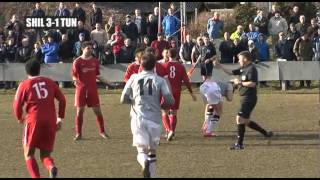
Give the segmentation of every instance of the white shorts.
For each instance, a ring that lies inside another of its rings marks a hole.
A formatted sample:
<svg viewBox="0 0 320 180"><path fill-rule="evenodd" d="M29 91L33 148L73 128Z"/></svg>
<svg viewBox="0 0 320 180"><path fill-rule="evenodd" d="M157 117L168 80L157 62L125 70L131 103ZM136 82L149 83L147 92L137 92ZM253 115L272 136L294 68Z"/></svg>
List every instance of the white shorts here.
<svg viewBox="0 0 320 180"><path fill-rule="evenodd" d="M133 144L131 145L136 146L143 147L151 149L156 149L158 146L160 139L162 128L161 124L158 124L150 120L143 120L145 119L140 120L136 117L132 117L131 120L131 129L133 136Z"/></svg>

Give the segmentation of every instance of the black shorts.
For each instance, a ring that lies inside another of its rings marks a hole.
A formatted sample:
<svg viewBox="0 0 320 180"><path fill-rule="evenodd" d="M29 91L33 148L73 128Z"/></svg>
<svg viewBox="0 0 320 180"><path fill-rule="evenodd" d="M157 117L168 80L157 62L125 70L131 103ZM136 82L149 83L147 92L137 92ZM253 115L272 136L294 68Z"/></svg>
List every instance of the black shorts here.
<svg viewBox="0 0 320 180"><path fill-rule="evenodd" d="M205 63L201 63L201 67L200 65L201 71L201 76L212 76L213 66L212 62L206 64Z"/></svg>
<svg viewBox="0 0 320 180"><path fill-rule="evenodd" d="M257 97L242 97L242 99L240 101L241 104L240 109L238 113L239 116L243 118L249 119L252 111L253 111L254 108L257 102Z"/></svg>

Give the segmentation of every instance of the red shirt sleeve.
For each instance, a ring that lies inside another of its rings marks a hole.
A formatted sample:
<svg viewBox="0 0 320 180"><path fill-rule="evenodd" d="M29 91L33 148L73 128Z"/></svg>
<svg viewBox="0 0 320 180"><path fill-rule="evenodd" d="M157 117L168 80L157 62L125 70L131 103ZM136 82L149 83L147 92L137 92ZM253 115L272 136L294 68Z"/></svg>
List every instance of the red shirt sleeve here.
<svg viewBox="0 0 320 180"><path fill-rule="evenodd" d="M59 102L59 104L58 117L63 119L65 117L66 101L65 97L58 86L58 85L53 82L54 85L55 97Z"/></svg>
<svg viewBox="0 0 320 180"><path fill-rule="evenodd" d="M124 81L127 82L130 78L133 73L132 67L134 66L131 64L127 67L127 69L124 76Z"/></svg>
<svg viewBox="0 0 320 180"><path fill-rule="evenodd" d="M13 104L14 116L15 114L16 119L21 120L22 118L23 110L25 95L25 89L23 83L21 83L18 88L16 92Z"/></svg>
<svg viewBox="0 0 320 180"><path fill-rule="evenodd" d="M72 68L72 75L73 77L77 77L78 75L78 71L77 64L78 64L76 59L73 63Z"/></svg>

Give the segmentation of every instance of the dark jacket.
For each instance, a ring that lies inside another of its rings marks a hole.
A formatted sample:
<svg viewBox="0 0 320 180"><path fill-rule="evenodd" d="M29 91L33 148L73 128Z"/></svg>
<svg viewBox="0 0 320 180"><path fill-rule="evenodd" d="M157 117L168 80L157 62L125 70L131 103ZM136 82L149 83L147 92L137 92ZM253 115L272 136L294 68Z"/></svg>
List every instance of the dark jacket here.
<svg viewBox="0 0 320 180"><path fill-rule="evenodd" d="M15 56L15 62L24 63L28 61L29 59L30 61L32 49L28 46L26 47L21 47L17 48L17 50Z"/></svg>
<svg viewBox="0 0 320 180"><path fill-rule="evenodd" d="M32 16L35 17L44 17L45 16L45 12L41 9L34 9L32 12Z"/></svg>
<svg viewBox="0 0 320 180"><path fill-rule="evenodd" d="M71 62L71 58L72 59L74 55L73 54L73 44L69 41L63 41L65 42L61 42L59 49L59 53L60 59L64 62Z"/></svg>
<svg viewBox="0 0 320 180"><path fill-rule="evenodd" d="M79 21L80 19L84 24L86 19L86 14L84 10L80 7L81 8L75 8L72 13L73 18L74 17L77 17Z"/></svg>
<svg viewBox="0 0 320 180"><path fill-rule="evenodd" d="M135 23L131 22L131 23L127 25L126 23L122 28L122 32L127 36L127 38L131 39L131 41L137 41L138 36L139 37L137 25Z"/></svg>
<svg viewBox="0 0 320 180"><path fill-rule="evenodd" d="M120 53L120 57L118 61L116 62L119 63L130 63L134 61L134 57L135 47L131 46L129 47L123 46L121 49Z"/></svg>
<svg viewBox="0 0 320 180"><path fill-rule="evenodd" d="M229 41L222 41L219 47L219 51L221 52L221 63L233 63L233 51L234 45L232 41L231 40Z"/></svg>
<svg viewBox="0 0 320 180"><path fill-rule="evenodd" d="M147 35L150 41L151 42L157 39L158 27L158 22L154 20L155 21L149 22L146 23L146 27Z"/></svg>
<svg viewBox="0 0 320 180"><path fill-rule="evenodd" d="M293 49L295 54L299 60L304 61L311 61L313 56L313 44L312 40L308 39L304 40L302 38L298 38L297 41L296 41Z"/></svg>
<svg viewBox="0 0 320 180"><path fill-rule="evenodd" d="M15 45L11 45L13 46L7 46L6 51L6 60L11 63L14 63L15 61L15 57L17 49L17 46Z"/></svg>
<svg viewBox="0 0 320 180"><path fill-rule="evenodd" d="M141 15L141 19L142 17L141 22L141 31L139 35L142 36L147 34L146 25L147 24L146 19L145 17ZM135 22L136 16L133 16L133 17L132 21Z"/></svg>
<svg viewBox="0 0 320 180"><path fill-rule="evenodd" d="M277 58L286 59L288 61L292 61L295 57L294 53L293 52L293 47L291 47L290 42L286 40L287 41L278 41L275 46L275 49Z"/></svg>
<svg viewBox="0 0 320 180"><path fill-rule="evenodd" d="M102 21L102 12L100 8L98 8L97 7L96 12L92 9L92 11L90 13L90 23L92 27L95 27L96 23L102 23L103 19Z"/></svg>
<svg viewBox="0 0 320 180"><path fill-rule="evenodd" d="M31 59L33 59L41 63L44 63L44 57L42 52L40 48L37 52L34 50L32 50L31 55Z"/></svg>
<svg viewBox="0 0 320 180"><path fill-rule="evenodd" d="M65 8L61 10L59 9L57 9L55 13L55 16L59 16L68 17L71 15L70 11L66 8Z"/></svg>

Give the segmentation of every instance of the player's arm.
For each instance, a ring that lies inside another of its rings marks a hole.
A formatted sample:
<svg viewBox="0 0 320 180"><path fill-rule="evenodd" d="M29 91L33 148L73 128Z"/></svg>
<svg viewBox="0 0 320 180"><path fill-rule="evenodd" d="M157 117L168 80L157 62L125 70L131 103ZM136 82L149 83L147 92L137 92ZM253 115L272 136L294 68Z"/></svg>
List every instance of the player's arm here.
<svg viewBox="0 0 320 180"><path fill-rule="evenodd" d="M161 85L161 93L163 97L164 101L165 102L161 105L163 109L164 108L167 107L173 104L174 104L175 101L171 92L169 88L168 83L164 80L160 83Z"/></svg>
<svg viewBox="0 0 320 180"><path fill-rule="evenodd" d="M237 75L235 74L234 73L232 70L227 69L222 65L220 64L218 60L214 60L216 61L213 61L214 66L219 69L223 70L226 74L231 75Z"/></svg>
<svg viewBox="0 0 320 180"><path fill-rule="evenodd" d="M120 100L120 103L125 104L131 104L133 103L132 94L132 90L131 86L134 78L135 76L136 75L132 75L125 85L125 86L122 92Z"/></svg>
<svg viewBox="0 0 320 180"><path fill-rule="evenodd" d="M19 123L23 123L24 120L23 115L23 110L24 102L25 92L23 87L22 84L20 84L15 95L15 98L13 104L13 108L14 114L18 122Z"/></svg>
<svg viewBox="0 0 320 180"><path fill-rule="evenodd" d="M182 71L183 75L183 81L186 86L187 86L189 93L191 96L194 102L195 100L196 102L196 97L193 93L189 77L188 76L184 67L183 68L183 73Z"/></svg>
<svg viewBox="0 0 320 180"><path fill-rule="evenodd" d="M55 93L55 97L59 102L58 108L59 106L58 112L57 125L57 131L62 128L61 127L62 123L65 116L66 102L65 96L63 94L57 85L54 82Z"/></svg>

